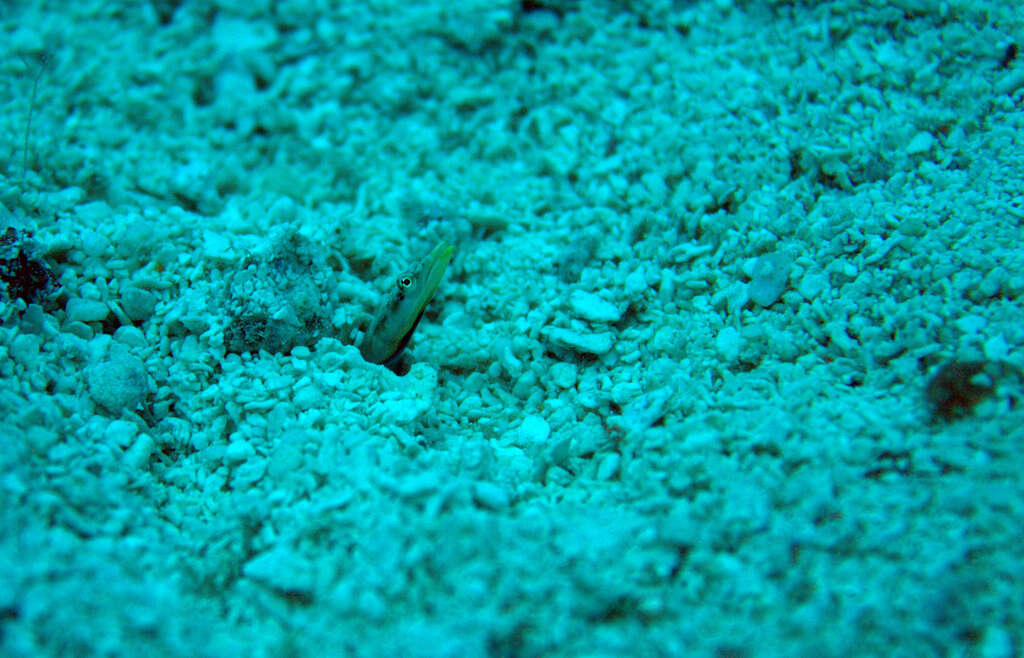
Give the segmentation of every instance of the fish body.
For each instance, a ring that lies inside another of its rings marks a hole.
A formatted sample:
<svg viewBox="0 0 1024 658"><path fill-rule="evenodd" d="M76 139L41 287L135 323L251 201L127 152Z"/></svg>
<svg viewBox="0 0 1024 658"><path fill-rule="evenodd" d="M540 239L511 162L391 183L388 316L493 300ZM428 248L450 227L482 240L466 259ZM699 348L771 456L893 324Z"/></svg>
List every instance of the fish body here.
<svg viewBox="0 0 1024 658"><path fill-rule="evenodd" d="M364 359L370 363L381 364L391 368L397 364L423 314L426 305L433 297L453 255L454 247L442 241L430 253L424 260L414 264L398 278L394 285L387 293L362 339L359 349Z"/></svg>

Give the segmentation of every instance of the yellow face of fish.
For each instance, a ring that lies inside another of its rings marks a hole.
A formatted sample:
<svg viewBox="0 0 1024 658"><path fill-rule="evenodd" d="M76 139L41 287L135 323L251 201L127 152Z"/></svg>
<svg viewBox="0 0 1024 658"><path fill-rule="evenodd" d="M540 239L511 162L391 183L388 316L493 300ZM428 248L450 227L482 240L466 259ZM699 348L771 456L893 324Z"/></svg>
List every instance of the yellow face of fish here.
<svg viewBox="0 0 1024 658"><path fill-rule="evenodd" d="M394 364L408 343L421 317L426 305L432 298L452 258L454 248L442 240L423 261L414 265L405 273L399 277L395 285L387 295L361 342L360 351L364 359L371 363L390 365Z"/></svg>

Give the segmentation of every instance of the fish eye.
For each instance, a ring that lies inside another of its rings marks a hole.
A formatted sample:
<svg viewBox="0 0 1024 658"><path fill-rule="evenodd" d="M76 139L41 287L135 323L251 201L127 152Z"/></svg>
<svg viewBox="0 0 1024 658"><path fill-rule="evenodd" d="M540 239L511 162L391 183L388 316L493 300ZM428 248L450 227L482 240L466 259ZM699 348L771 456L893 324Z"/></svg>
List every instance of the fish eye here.
<svg viewBox="0 0 1024 658"><path fill-rule="evenodd" d="M409 288L412 284L412 279L407 276L398 279L398 288L403 289Z"/></svg>

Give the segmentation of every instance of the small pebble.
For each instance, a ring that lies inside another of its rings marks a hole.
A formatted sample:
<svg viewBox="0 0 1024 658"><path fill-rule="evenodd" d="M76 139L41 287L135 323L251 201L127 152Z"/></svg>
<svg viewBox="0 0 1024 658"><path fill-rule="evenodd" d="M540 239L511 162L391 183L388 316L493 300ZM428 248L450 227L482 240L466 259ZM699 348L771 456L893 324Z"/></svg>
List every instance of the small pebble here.
<svg viewBox="0 0 1024 658"><path fill-rule="evenodd" d="M491 482L476 482L473 486L473 500L482 507L489 509L495 510L507 508L511 502L508 492L503 488Z"/></svg>
<svg viewBox="0 0 1024 658"><path fill-rule="evenodd" d="M227 448L224 455L225 461L232 464L237 464L245 461L251 456L255 454L255 451L249 443L243 440L237 440L230 443Z"/></svg>
<svg viewBox="0 0 1024 658"><path fill-rule="evenodd" d="M575 290L570 296L569 303L575 316L592 322L614 323L621 319L622 313L617 306L595 294L579 290Z"/></svg>
<svg viewBox="0 0 1024 658"><path fill-rule="evenodd" d="M138 218L129 221L123 228L120 238L120 245L126 252L137 255L153 241L155 232L150 223Z"/></svg>
<svg viewBox="0 0 1024 658"><path fill-rule="evenodd" d="M533 445L546 442L550 435L551 431L550 424L542 417L535 414L525 417L518 430L519 435L525 445Z"/></svg>
<svg viewBox="0 0 1024 658"><path fill-rule="evenodd" d="M748 288L748 294L751 301L763 307L769 306L776 302L785 290L788 282L791 266L791 260L785 255L778 252L764 255L757 259L752 272L752 280Z"/></svg>
<svg viewBox="0 0 1024 658"><path fill-rule="evenodd" d="M298 389L293 395L293 402L299 409L306 410L323 405L323 395L315 386L311 384Z"/></svg>
<svg viewBox="0 0 1024 658"><path fill-rule="evenodd" d="M134 442L139 431L134 423L123 420L115 420L109 423L104 433L104 437L108 444L115 445L122 448L125 448Z"/></svg>
<svg viewBox="0 0 1024 658"><path fill-rule="evenodd" d="M42 337L32 334L23 333L16 336L12 341L8 350L11 357L12 357L23 366L30 368L34 366L39 353Z"/></svg>
<svg viewBox="0 0 1024 658"><path fill-rule="evenodd" d="M109 243L105 237L95 231L87 230L82 230L78 236L80 245L84 253L91 257L100 257L109 245Z"/></svg>
<svg viewBox="0 0 1024 658"><path fill-rule="evenodd" d="M211 230L205 230L203 233L203 250L206 257L216 261L229 261L233 256L233 250L230 242L227 237Z"/></svg>
<svg viewBox="0 0 1024 658"><path fill-rule="evenodd" d="M722 329L716 337L716 346L720 354L726 362L731 362L737 359L740 352L741 344L741 336L739 331L735 328L730 326Z"/></svg>
<svg viewBox="0 0 1024 658"><path fill-rule="evenodd" d="M65 323L62 329L66 337L71 336L87 341L93 338L94 334L91 326L85 323L77 321Z"/></svg>
<svg viewBox="0 0 1024 658"><path fill-rule="evenodd" d="M626 278L624 282L623 290L626 295L630 297L645 291L648 287L645 275L643 269L637 269L629 274Z"/></svg>
<svg viewBox="0 0 1024 658"><path fill-rule="evenodd" d="M145 336L139 328L132 326L120 326L114 333L114 340L124 345L132 347L142 347L145 343Z"/></svg>
<svg viewBox="0 0 1024 658"><path fill-rule="evenodd" d="M94 300L78 298L72 298L66 304L65 309L68 320L72 322L78 321L84 323L101 321L106 318L109 312L107 305L102 302Z"/></svg>
<svg viewBox="0 0 1024 658"><path fill-rule="evenodd" d="M555 327L549 327L542 330L542 335L555 346L571 349L576 352L580 353L601 355L609 352L614 344L614 338L612 332L605 332L593 334L583 334L571 330Z"/></svg>
<svg viewBox="0 0 1024 658"><path fill-rule="evenodd" d="M118 352L89 368L87 375L89 393L94 402L114 414L118 414L125 410L132 410L142 403L149 391L147 372L141 359L125 352Z"/></svg>
<svg viewBox="0 0 1024 658"><path fill-rule="evenodd" d="M934 140L933 136L927 132L920 132L911 140L906 149L907 153L913 155L928 152L932 147Z"/></svg>
<svg viewBox="0 0 1024 658"><path fill-rule="evenodd" d="M1015 653L1013 635L1002 626L989 626L984 632L980 642L977 654L980 658L1011 658L1015 655L1019 655L1019 651Z"/></svg>
<svg viewBox="0 0 1024 658"><path fill-rule="evenodd" d="M128 468L137 470L141 468L148 462L150 457L156 448L154 440L148 434L142 434L135 442L125 453L123 459L124 463Z"/></svg>
<svg viewBox="0 0 1024 658"><path fill-rule="evenodd" d="M825 273L819 272L809 272L802 277L797 289L801 296L808 301L812 301L818 297L829 285L828 277Z"/></svg>
<svg viewBox="0 0 1024 658"><path fill-rule="evenodd" d="M997 94L1012 94L1018 89L1024 87L1024 67L1016 67L1006 74L999 80L995 84L994 88Z"/></svg>
<svg viewBox="0 0 1024 658"><path fill-rule="evenodd" d="M271 477L281 482L301 469L304 461L303 448L309 438L306 432L300 429L291 429L282 434L271 454L268 472Z"/></svg>
<svg viewBox="0 0 1024 658"><path fill-rule="evenodd" d="M244 564L243 573L246 577L266 585L281 593L309 595L313 591L316 569L304 558L290 549L282 545L273 548L248 559Z"/></svg>
<svg viewBox="0 0 1024 658"><path fill-rule="evenodd" d="M576 384L577 378L577 370L575 365L569 363L559 362L552 365L548 372L552 382L560 388L565 389L571 388Z"/></svg>
<svg viewBox="0 0 1024 658"><path fill-rule="evenodd" d="M612 453L602 457L597 470L597 479L605 481L612 479L618 472L621 461L620 456L616 453Z"/></svg>
<svg viewBox="0 0 1024 658"><path fill-rule="evenodd" d="M148 319L154 311L157 303L157 299L156 295L148 291L133 287L127 287L121 293L121 304L124 311L132 321L142 321Z"/></svg>

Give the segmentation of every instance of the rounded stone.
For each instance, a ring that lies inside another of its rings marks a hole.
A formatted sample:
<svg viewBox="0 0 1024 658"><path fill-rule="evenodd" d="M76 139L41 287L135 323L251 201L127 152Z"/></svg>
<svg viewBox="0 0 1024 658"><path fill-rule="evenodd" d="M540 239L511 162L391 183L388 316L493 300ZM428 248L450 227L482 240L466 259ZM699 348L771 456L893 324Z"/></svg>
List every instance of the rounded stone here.
<svg viewBox="0 0 1024 658"><path fill-rule="evenodd" d="M142 403L149 391L147 374L143 361L137 357L122 353L110 357L90 367L87 377L89 393L94 402L113 414L118 414L125 410L132 410Z"/></svg>

